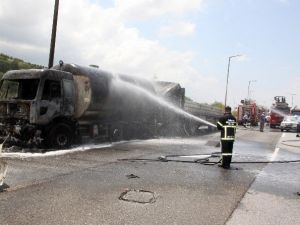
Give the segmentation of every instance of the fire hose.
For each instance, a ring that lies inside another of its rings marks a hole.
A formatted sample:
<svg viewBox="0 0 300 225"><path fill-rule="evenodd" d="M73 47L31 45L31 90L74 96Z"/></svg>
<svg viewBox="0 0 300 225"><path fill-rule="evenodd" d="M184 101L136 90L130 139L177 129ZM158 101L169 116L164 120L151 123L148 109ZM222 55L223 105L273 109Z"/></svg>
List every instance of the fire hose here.
<svg viewBox="0 0 300 225"><path fill-rule="evenodd" d="M221 152L212 152L214 153L207 154L203 154L191 155L194 156L205 156L205 157L198 159L188 161L186 160L177 159L177 158L188 157L192 157L189 155L172 155L160 156L157 158L152 159L146 158L137 158L119 159L119 161L138 161L159 162L170 162L191 163L198 163L204 165L216 165L220 163L221 159L216 161L210 161L211 158L215 158L219 157L220 158L222 154ZM300 159L296 159L294 160L276 160L252 161L232 161L231 164L265 164L270 163L274 164L289 163L300 163Z"/></svg>

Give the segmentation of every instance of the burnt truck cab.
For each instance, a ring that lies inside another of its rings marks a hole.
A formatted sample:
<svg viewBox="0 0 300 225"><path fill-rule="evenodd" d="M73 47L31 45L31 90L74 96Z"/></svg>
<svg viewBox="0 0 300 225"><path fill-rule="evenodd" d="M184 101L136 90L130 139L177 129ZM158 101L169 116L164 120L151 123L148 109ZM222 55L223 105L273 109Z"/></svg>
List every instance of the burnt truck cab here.
<svg viewBox="0 0 300 225"><path fill-rule="evenodd" d="M35 146L40 146L45 138L50 146L66 146L71 143L71 139L70 135L73 129L72 119L74 114L74 103L75 93L72 73L51 69L43 69L39 70L33 69L28 70L13 70L5 73L0 83L0 133L2 141L9 142L17 142L18 145L30 147Z"/></svg>

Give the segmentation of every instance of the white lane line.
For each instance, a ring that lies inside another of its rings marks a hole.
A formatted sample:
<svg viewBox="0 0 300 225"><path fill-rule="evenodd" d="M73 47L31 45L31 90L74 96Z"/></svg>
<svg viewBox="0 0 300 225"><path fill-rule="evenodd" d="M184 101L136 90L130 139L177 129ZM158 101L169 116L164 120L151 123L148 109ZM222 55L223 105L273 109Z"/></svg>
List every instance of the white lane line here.
<svg viewBox="0 0 300 225"><path fill-rule="evenodd" d="M276 147L272 155L270 160L273 161L274 161L277 156L280 149L278 146L277 149Z"/></svg>
<svg viewBox="0 0 300 225"><path fill-rule="evenodd" d="M270 160L273 161L274 161L277 156L280 149L281 148L277 147L282 140L282 138L284 138L286 134L284 133L282 133L281 138L279 140L273 153Z"/></svg>

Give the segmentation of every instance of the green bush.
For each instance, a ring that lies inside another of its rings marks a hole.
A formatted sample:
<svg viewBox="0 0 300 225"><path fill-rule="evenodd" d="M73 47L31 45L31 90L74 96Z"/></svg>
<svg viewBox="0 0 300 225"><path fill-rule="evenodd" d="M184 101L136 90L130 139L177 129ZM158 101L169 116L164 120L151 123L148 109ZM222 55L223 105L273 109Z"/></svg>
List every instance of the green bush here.
<svg viewBox="0 0 300 225"><path fill-rule="evenodd" d="M10 56L0 53L0 73L1 77L6 72L10 70L27 69L40 69L44 67L39 65L29 63L17 58L14 58Z"/></svg>

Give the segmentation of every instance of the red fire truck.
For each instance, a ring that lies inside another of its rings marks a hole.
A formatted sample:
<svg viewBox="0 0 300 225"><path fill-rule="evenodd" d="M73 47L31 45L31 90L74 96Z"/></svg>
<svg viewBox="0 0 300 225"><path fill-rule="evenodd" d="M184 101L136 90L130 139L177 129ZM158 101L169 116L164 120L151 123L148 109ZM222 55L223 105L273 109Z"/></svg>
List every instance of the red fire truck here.
<svg viewBox="0 0 300 225"><path fill-rule="evenodd" d="M246 100L241 100L241 104L238 105L237 114L237 121L239 125L241 125L245 122L243 119L244 116L247 115L248 119L247 123L250 123L251 126L257 126L258 124L258 120L259 116L258 116L260 112L259 108L254 100L248 100L250 99Z"/></svg>
<svg viewBox="0 0 300 225"><path fill-rule="evenodd" d="M275 101L270 109L270 128L274 128L279 127L284 117L285 116L290 114L290 107L289 107L285 97L283 96L275 96L274 99Z"/></svg>

